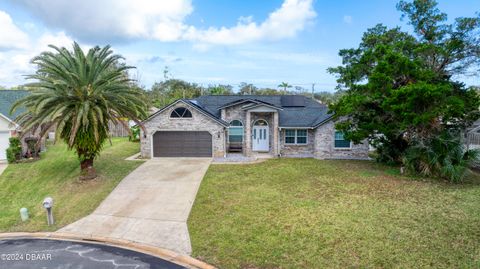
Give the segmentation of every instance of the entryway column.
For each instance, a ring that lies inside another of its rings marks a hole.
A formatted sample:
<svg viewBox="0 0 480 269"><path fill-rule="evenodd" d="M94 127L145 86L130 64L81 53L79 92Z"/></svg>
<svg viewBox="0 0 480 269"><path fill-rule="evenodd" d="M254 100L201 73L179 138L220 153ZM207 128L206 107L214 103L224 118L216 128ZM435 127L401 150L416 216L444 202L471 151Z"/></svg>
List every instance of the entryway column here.
<svg viewBox="0 0 480 269"><path fill-rule="evenodd" d="M252 153L251 148L251 113L250 111L246 111L246 115L245 130L246 130L245 137L245 147L244 152L246 156L251 156Z"/></svg>
<svg viewBox="0 0 480 269"><path fill-rule="evenodd" d="M274 112L273 115L273 153L275 157L277 157L279 153L280 149L278 148L279 146L279 121L278 112Z"/></svg>

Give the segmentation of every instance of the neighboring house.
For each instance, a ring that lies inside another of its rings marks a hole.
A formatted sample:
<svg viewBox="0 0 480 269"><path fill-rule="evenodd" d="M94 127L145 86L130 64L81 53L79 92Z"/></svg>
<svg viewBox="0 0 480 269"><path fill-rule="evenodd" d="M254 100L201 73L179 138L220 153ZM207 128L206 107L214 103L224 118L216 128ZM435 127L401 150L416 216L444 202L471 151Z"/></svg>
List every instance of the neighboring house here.
<svg viewBox="0 0 480 269"><path fill-rule="evenodd" d="M6 150L9 146L9 138L13 136L17 136L21 131L21 127L14 122L15 118L24 111L21 109L17 110L14 114L10 114L10 110L14 103L18 100L28 95L28 91L20 90L0 90L0 161L1 161L6 159Z"/></svg>
<svg viewBox="0 0 480 269"><path fill-rule="evenodd" d="M356 145L344 139L342 133L335 131L333 119L333 115L328 113L328 107L308 97L287 95L271 96L220 96L201 96L192 100L182 99L176 101L153 114L143 122L144 130L141 134L141 153L143 157L225 157L231 152L240 152L247 156L264 155L275 157L313 157L322 159L333 158L362 159L368 158L368 141Z"/></svg>
<svg viewBox="0 0 480 269"><path fill-rule="evenodd" d="M14 135L15 135L15 131L17 126L12 120L0 113L0 161L5 160L6 158L6 150L9 146L9 138Z"/></svg>

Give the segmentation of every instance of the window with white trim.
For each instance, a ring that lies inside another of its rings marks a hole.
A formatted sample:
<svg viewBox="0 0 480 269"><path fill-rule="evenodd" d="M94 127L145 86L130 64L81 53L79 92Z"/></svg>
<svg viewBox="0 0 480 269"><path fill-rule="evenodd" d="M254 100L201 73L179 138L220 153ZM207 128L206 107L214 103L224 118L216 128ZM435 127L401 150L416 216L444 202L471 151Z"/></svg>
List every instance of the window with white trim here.
<svg viewBox="0 0 480 269"><path fill-rule="evenodd" d="M307 139L308 131L305 129L285 129L285 144L297 144L302 145L307 144Z"/></svg>
<svg viewBox="0 0 480 269"><path fill-rule="evenodd" d="M228 131L228 139L229 143L242 143L243 141L244 130L242 122L239 120L234 120L230 122L230 125Z"/></svg>
<svg viewBox="0 0 480 269"><path fill-rule="evenodd" d="M192 114L191 111L184 107L178 107L173 110L170 116L172 118L192 118Z"/></svg>
<svg viewBox="0 0 480 269"><path fill-rule="evenodd" d="M339 131L335 131L335 136L334 147L337 148L351 148L351 141L344 138L344 136L343 132Z"/></svg>

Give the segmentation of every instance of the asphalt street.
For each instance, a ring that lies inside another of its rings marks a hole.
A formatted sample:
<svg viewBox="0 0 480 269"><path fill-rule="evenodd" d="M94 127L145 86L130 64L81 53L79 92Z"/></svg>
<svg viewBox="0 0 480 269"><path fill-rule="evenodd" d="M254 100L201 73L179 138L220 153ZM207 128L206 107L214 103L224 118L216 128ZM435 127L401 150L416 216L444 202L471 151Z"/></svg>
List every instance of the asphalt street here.
<svg viewBox="0 0 480 269"><path fill-rule="evenodd" d="M111 246L92 243L88 243L56 240L40 239L9 239L7 240L0 240L0 269L8 269L57 269L66 268L71 269L98 268L107 269L111 268L134 269L141 269L145 268L158 269L180 269L185 267L181 266L151 255Z"/></svg>

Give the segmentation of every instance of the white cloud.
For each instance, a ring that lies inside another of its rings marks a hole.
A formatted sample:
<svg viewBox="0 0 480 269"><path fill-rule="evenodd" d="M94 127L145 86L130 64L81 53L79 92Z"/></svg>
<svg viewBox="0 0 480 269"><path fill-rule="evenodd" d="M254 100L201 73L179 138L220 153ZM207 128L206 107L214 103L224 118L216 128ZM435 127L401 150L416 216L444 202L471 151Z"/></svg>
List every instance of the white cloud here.
<svg viewBox="0 0 480 269"><path fill-rule="evenodd" d="M45 50L49 50L48 45L52 44L58 46L72 47L73 39L68 36L63 32L52 33L50 32L45 32L37 38L33 39L15 25L9 14L0 10L0 27L1 31L0 40L0 83L4 86L12 86L25 83L24 75L33 73L35 70L34 66L30 63L31 59ZM23 23L24 27L29 30L33 30L37 27L31 23ZM85 45L81 48L88 48Z"/></svg>
<svg viewBox="0 0 480 269"><path fill-rule="evenodd" d="M59 32L54 34L50 33L46 33L41 36L40 37L37 41L36 50L34 53L37 54L44 50L49 49L48 46L50 45L54 45L58 47L62 47L71 48L74 42L72 38L68 36L63 32ZM82 45L83 50L84 49L89 48L91 46Z"/></svg>
<svg viewBox="0 0 480 269"><path fill-rule="evenodd" d="M218 28L210 28L206 30L200 30L193 27L189 28L185 35L185 39L206 44L219 44L226 45L247 43L262 40L276 40L293 37L300 31L304 29L307 23L313 19L316 15L311 0L286 0L280 8L269 14L268 18L263 22L258 24L253 21L251 17L241 17L236 26L229 28L224 27Z"/></svg>
<svg viewBox="0 0 480 269"><path fill-rule="evenodd" d="M353 17L349 15L345 15L343 18L343 21L348 24L351 24L353 21Z"/></svg>
<svg viewBox="0 0 480 269"><path fill-rule="evenodd" d="M2 49L2 36L0 36L0 85L11 86L25 83L24 75L34 73L35 67L29 63L32 58L47 49L49 44L71 48L74 39L91 44L103 45L109 43L146 39L158 40L162 42L188 41L198 50L208 50L213 45L232 45L252 43L257 46L259 41L279 40L294 37L312 22L316 15L311 0L284 0L283 4L266 16L265 20L259 21L249 14L239 17L233 27L209 27L202 24L193 26L187 23L187 18L193 11L191 0L171 0L167 1L147 0L71 0L67 1L57 0L6 0L31 12L32 16L39 18L44 23L18 22L14 24L10 15L0 13L0 31L3 35L5 22L18 30L17 25L31 36L20 31L23 42L9 42L8 50ZM218 66L218 62L210 59L181 57L159 54L153 57L147 52L137 52L145 55L131 56L126 50L121 53L127 57L129 64L137 65L153 83L158 77L158 66L167 64L181 67L182 72L178 71L178 76L201 76L205 73L199 72L191 66L201 66L214 71ZM290 53L280 55L272 54L264 55L264 61L272 60L279 62L295 61L308 63L313 62L319 63L323 61L322 55L307 55ZM269 69L271 67L259 67L253 59L259 59L254 55L242 55L247 58L224 63L226 67L235 70ZM206 74L203 79L217 80L227 78L228 74L219 74L213 78ZM89 47L82 45L83 50ZM12 43L16 46L12 51ZM246 49L242 46L237 48Z"/></svg>
<svg viewBox="0 0 480 269"><path fill-rule="evenodd" d="M27 83L24 76L35 72L35 67L30 62L32 58L47 50L52 50L47 46L51 44L60 47L64 47L71 48L74 40L68 36L64 32L52 33L46 32L37 39L36 39L20 50L11 50L0 53L0 80L2 86L12 86ZM81 45L82 49L86 50L91 46Z"/></svg>
<svg viewBox="0 0 480 269"><path fill-rule="evenodd" d="M241 44L262 40L276 40L293 37L307 25L316 15L313 7L312 0L285 0L281 7L269 14L266 20L258 23L253 21L252 16L243 16L238 19L236 25L232 27L212 27L205 29L186 24L186 19L193 11L191 0L172 0L168 1L148 0L71 0L67 1L51 0L9 0L15 3L19 3L31 11L33 15L40 17L47 25L63 29L68 33L81 39L98 42L99 40L108 42L120 40L147 38L166 42L187 40L196 43L197 47L204 48L206 44L218 44L222 45Z"/></svg>
<svg viewBox="0 0 480 269"><path fill-rule="evenodd" d="M14 24L9 14L5 13L6 12L0 10L0 27L1 31L0 38L0 50L15 49L22 49L27 47L29 40L27 35Z"/></svg>
<svg viewBox="0 0 480 269"><path fill-rule="evenodd" d="M67 1L57 0L10 0L14 4L19 4L28 9L33 15L39 17L48 26L62 29L71 35L90 41L114 41L120 39L145 38L156 38L163 41L177 40L182 31L183 21L193 10L190 0L175 0L169 1L147 0L71 0Z"/></svg>

